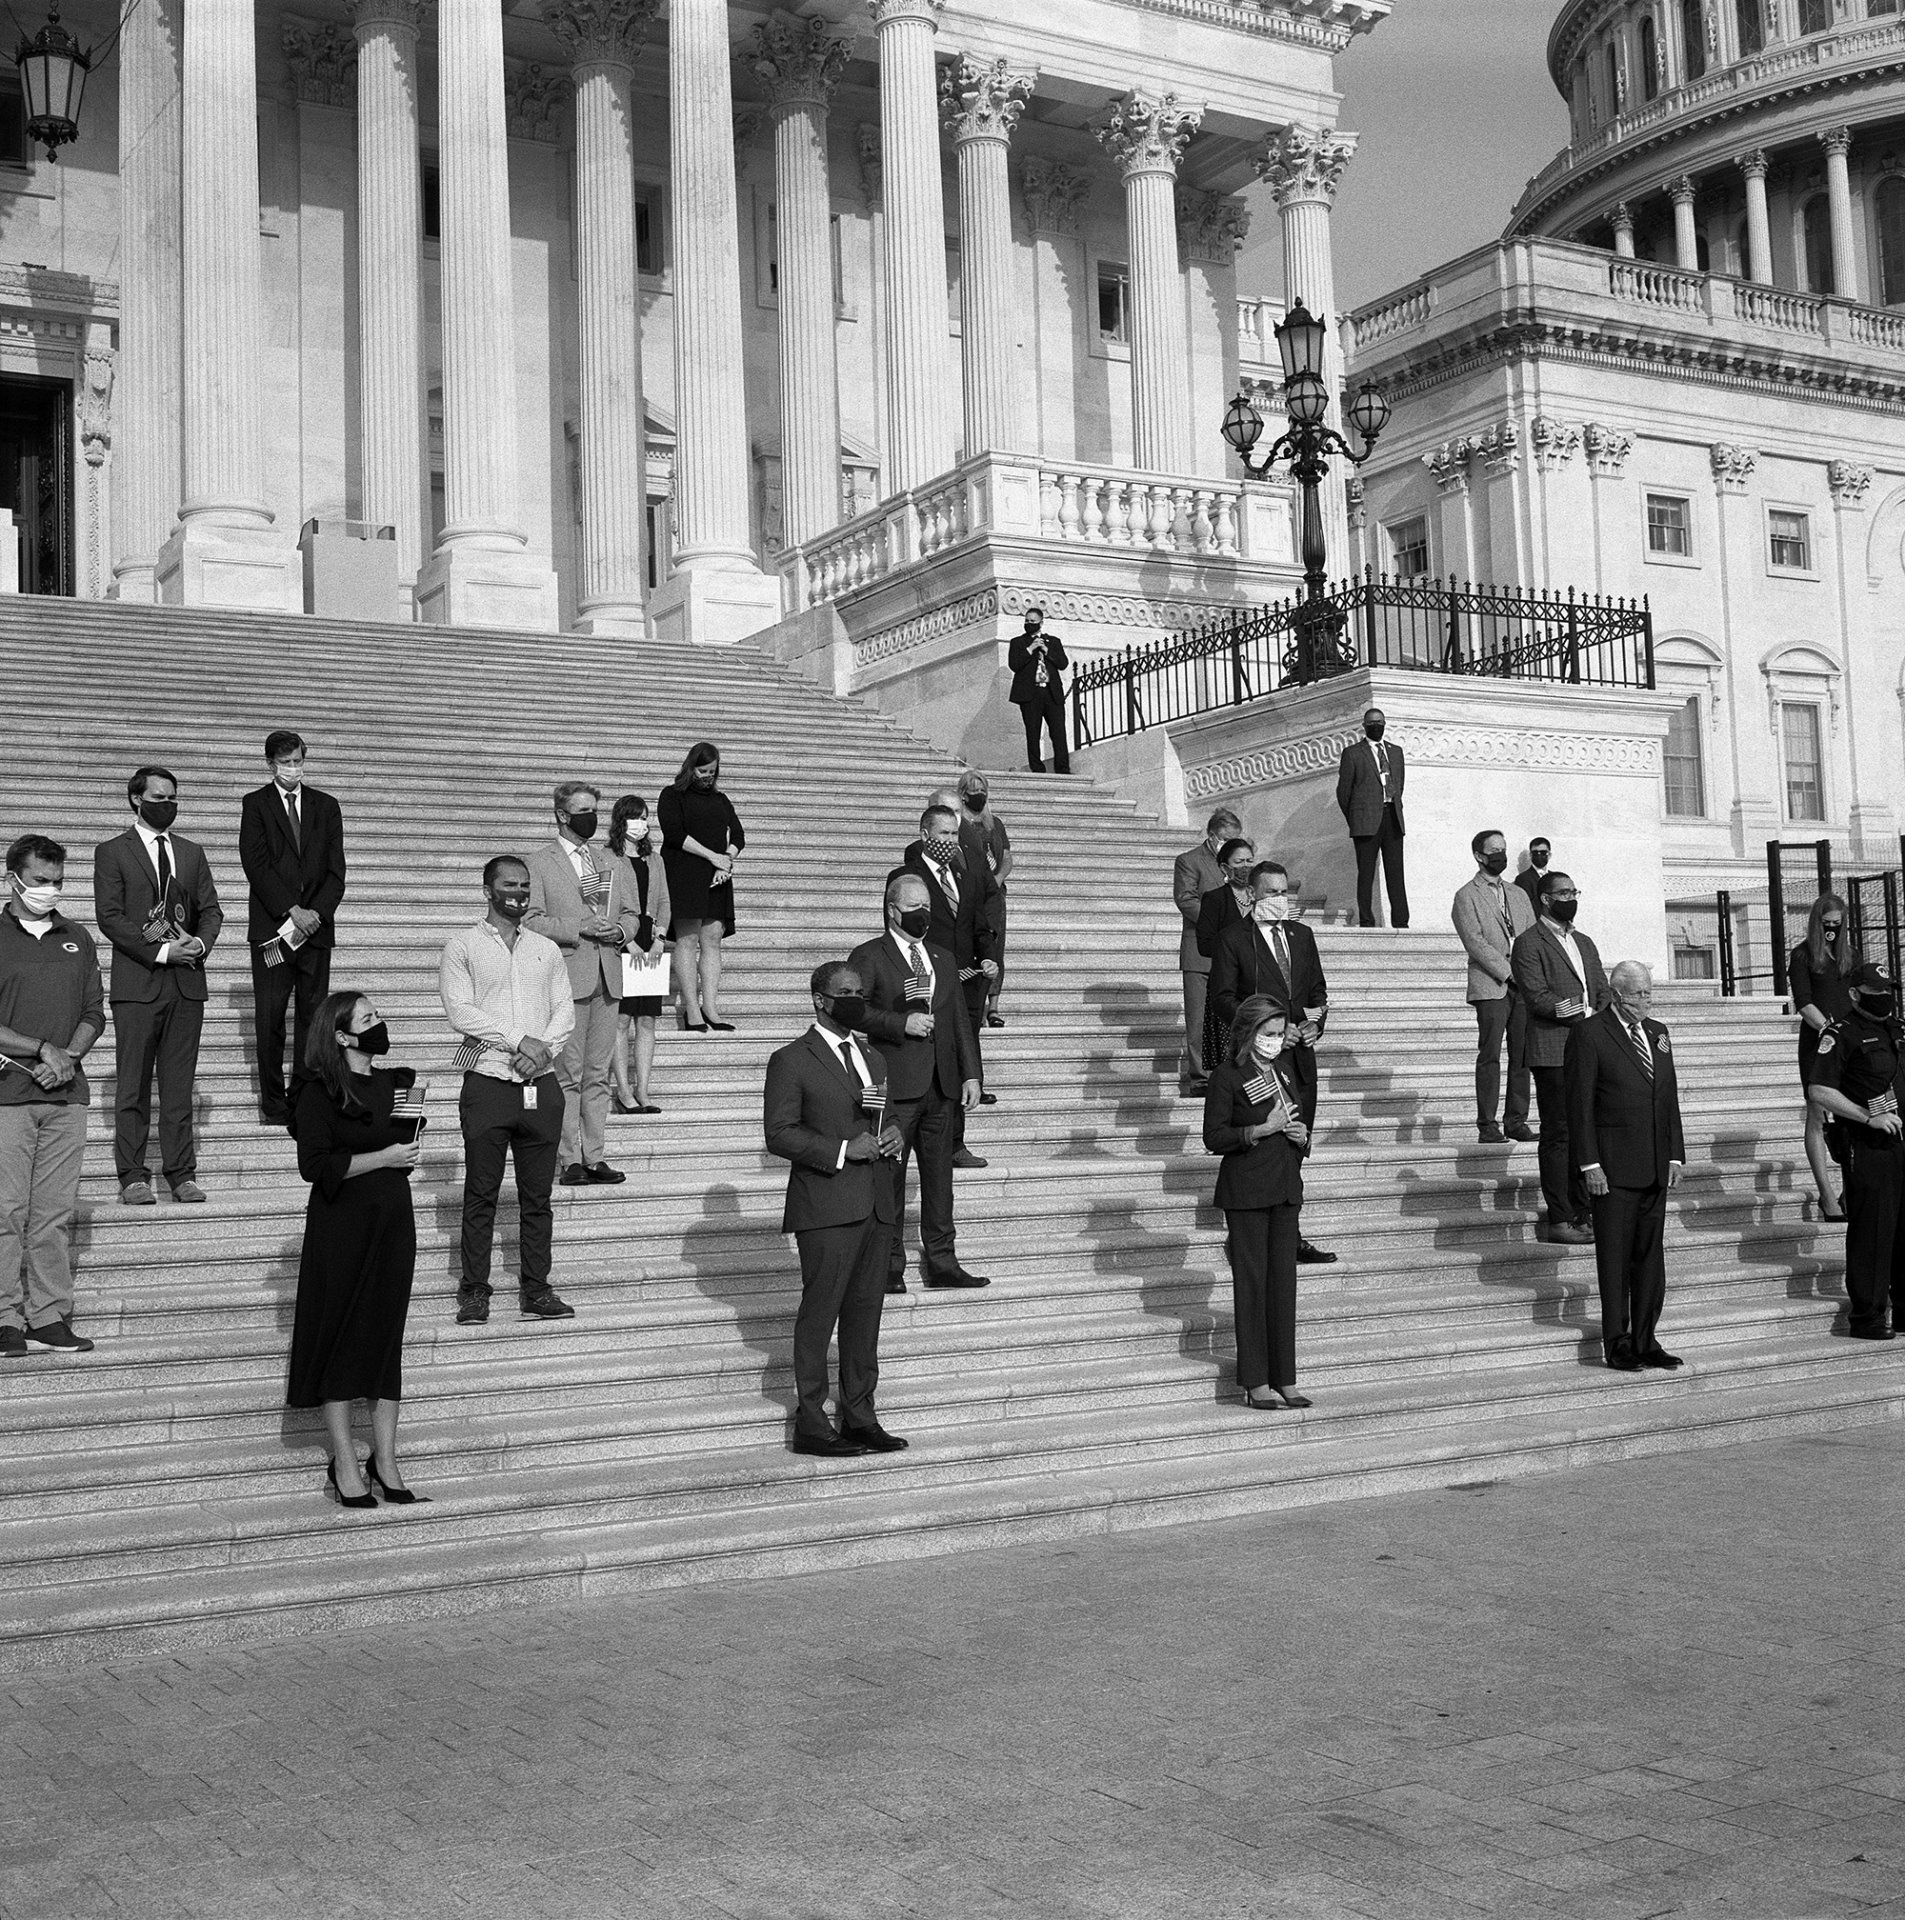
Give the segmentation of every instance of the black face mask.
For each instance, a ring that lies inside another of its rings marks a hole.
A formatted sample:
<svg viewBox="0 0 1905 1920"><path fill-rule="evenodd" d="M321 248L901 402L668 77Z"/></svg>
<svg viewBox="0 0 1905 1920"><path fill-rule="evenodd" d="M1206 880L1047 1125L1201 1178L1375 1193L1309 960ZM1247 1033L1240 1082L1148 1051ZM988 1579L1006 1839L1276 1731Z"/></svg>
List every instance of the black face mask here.
<svg viewBox="0 0 1905 1920"><path fill-rule="evenodd" d="M1574 921L1578 908L1578 900L1557 901L1546 902L1545 911L1560 924L1567 925Z"/></svg>
<svg viewBox="0 0 1905 1920"><path fill-rule="evenodd" d="M513 923L519 923L525 916L529 906L528 896L506 897L492 894L488 896L492 909L503 918Z"/></svg>
<svg viewBox="0 0 1905 1920"><path fill-rule="evenodd" d="M139 815L146 825L160 832L168 830L174 824L178 809L176 800L151 800L140 802L138 809Z"/></svg>
<svg viewBox="0 0 1905 1920"><path fill-rule="evenodd" d="M911 939L922 939L931 926L931 914L928 908L921 907L901 912L898 917L898 928Z"/></svg>
<svg viewBox="0 0 1905 1920"><path fill-rule="evenodd" d="M1507 865L1507 857L1505 852L1485 854L1482 859L1483 870L1490 875L1498 876L1504 873Z"/></svg>
<svg viewBox="0 0 1905 1920"><path fill-rule="evenodd" d="M571 813L566 820L566 829L583 842L591 841L598 830L598 813L593 811Z"/></svg>
<svg viewBox="0 0 1905 1920"><path fill-rule="evenodd" d="M1545 848L1538 851L1531 848L1530 853L1531 865L1538 871L1545 870L1549 860L1549 852Z"/></svg>
<svg viewBox="0 0 1905 1920"><path fill-rule="evenodd" d="M983 793L976 793L965 796L965 804L970 812L976 815L983 813L987 804L987 795Z"/></svg>
<svg viewBox="0 0 1905 1920"><path fill-rule="evenodd" d="M1382 739L1385 731L1385 722L1364 722L1364 730L1367 737L1373 741Z"/></svg>
<svg viewBox="0 0 1905 1920"><path fill-rule="evenodd" d="M864 1028L868 1003L863 995L839 994L830 997L829 1016L838 1026L851 1031Z"/></svg>
<svg viewBox="0 0 1905 1920"><path fill-rule="evenodd" d="M390 1049L390 1038L387 1024L381 1019L354 1036L340 1035L340 1042L349 1044L368 1057L378 1057L388 1053Z"/></svg>
<svg viewBox="0 0 1905 1920"><path fill-rule="evenodd" d="M1896 996L1891 994L1866 992L1855 996L1855 1002L1861 1011L1873 1018L1881 1020L1889 1019L1896 1010Z"/></svg>

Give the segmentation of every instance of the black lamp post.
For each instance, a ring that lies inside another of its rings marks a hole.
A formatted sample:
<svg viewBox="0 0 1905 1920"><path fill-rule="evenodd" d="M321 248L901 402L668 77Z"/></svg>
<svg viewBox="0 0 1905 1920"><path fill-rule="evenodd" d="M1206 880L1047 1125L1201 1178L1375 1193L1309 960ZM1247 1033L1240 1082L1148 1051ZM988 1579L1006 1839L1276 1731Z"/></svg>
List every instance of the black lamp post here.
<svg viewBox="0 0 1905 1920"><path fill-rule="evenodd" d="M1297 619L1296 679L1308 680L1346 667L1337 639L1345 618L1325 600L1327 554L1318 491L1328 474L1330 456L1339 454L1355 466L1365 464L1390 416L1390 406L1373 384L1364 382L1350 408L1350 418L1364 444L1360 454L1324 423L1330 395L1322 373L1327 327L1298 300L1275 330L1284 372L1284 397L1290 427L1259 460L1251 458L1265 426L1253 403L1240 391L1227 410L1221 431L1251 479L1265 476L1279 459L1286 459L1302 489L1301 549L1307 594Z"/></svg>
<svg viewBox="0 0 1905 1920"><path fill-rule="evenodd" d="M50 160L56 160L58 147L76 138L82 95L93 58L60 23L56 3L50 7L48 23L30 40L21 41L15 57L22 84L29 137L44 143Z"/></svg>

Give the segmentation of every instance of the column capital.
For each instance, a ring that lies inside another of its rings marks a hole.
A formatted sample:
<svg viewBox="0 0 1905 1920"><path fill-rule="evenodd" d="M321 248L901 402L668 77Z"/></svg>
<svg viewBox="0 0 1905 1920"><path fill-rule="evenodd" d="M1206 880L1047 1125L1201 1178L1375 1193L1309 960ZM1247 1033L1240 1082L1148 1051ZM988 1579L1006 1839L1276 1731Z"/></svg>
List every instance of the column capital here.
<svg viewBox="0 0 1905 1920"><path fill-rule="evenodd" d="M944 6L944 0L868 0L868 7L876 29L891 23L908 19L920 19L936 31Z"/></svg>
<svg viewBox="0 0 1905 1920"><path fill-rule="evenodd" d="M1504 477L1518 471L1521 461L1521 442L1519 428L1514 421L1502 421L1487 427L1471 441L1472 454L1480 456L1491 477Z"/></svg>
<svg viewBox="0 0 1905 1920"><path fill-rule="evenodd" d="M506 62L504 81L507 137L553 144L561 138L560 108L564 95L569 91L567 74L562 70L547 71L540 63Z"/></svg>
<svg viewBox="0 0 1905 1920"><path fill-rule="evenodd" d="M1635 222L1633 213L1626 200L1617 201L1611 212L1610 222L1615 232L1624 231L1631 235L1634 229Z"/></svg>
<svg viewBox="0 0 1905 1920"><path fill-rule="evenodd" d="M1587 422L1581 431L1590 475L1596 478L1621 479L1633 444L1633 434L1600 422Z"/></svg>
<svg viewBox="0 0 1905 1920"><path fill-rule="evenodd" d="M1756 148L1738 156L1737 163L1743 175L1748 179L1765 180L1769 171L1770 163L1764 149Z"/></svg>
<svg viewBox="0 0 1905 1920"><path fill-rule="evenodd" d="M1668 183L1668 195L1670 200L1676 207L1693 203L1696 193L1695 184L1689 175L1681 174Z"/></svg>
<svg viewBox="0 0 1905 1920"><path fill-rule="evenodd" d="M1037 156L1027 156L1020 165L1022 196L1032 230L1069 235L1077 232L1080 211L1091 184L1087 169Z"/></svg>
<svg viewBox="0 0 1905 1920"><path fill-rule="evenodd" d="M346 10L357 39L361 43L368 33L378 28L391 28L414 36L421 31L424 11L422 0L350 0Z"/></svg>
<svg viewBox="0 0 1905 1920"><path fill-rule="evenodd" d="M1466 493L1469 482L1469 464L1473 448L1469 439L1458 437L1441 444L1421 457L1422 464L1427 468L1438 491L1445 493Z"/></svg>
<svg viewBox="0 0 1905 1920"><path fill-rule="evenodd" d="M941 73L940 99L943 122L956 147L977 139L1008 143L1037 83L1036 69L1014 67L1004 56L988 61L963 53Z"/></svg>
<svg viewBox="0 0 1905 1920"><path fill-rule="evenodd" d="M1530 438L1536 470L1543 472L1554 471L1568 464L1581 444L1581 429L1576 425L1548 415L1535 415L1530 424Z"/></svg>
<svg viewBox="0 0 1905 1920"><path fill-rule="evenodd" d="M1710 463L1717 490L1723 494L1744 494L1748 481L1757 466L1756 451L1728 442L1720 442L1710 445Z"/></svg>
<svg viewBox="0 0 1905 1920"><path fill-rule="evenodd" d="M1342 176L1355 152L1359 136L1352 133L1291 125L1272 135L1254 163L1258 175L1271 189L1280 207L1308 201L1331 205Z"/></svg>
<svg viewBox="0 0 1905 1920"><path fill-rule="evenodd" d="M1202 104L1181 102L1174 93L1151 96L1133 90L1112 104L1104 120L1091 128L1096 137L1119 164L1126 178L1147 174L1174 175L1188 141L1201 122L1205 110Z"/></svg>
<svg viewBox="0 0 1905 1920"><path fill-rule="evenodd" d="M827 106L850 52L850 43L836 36L822 19L802 19L784 13L774 15L757 28L746 44L743 56L753 74L765 84L772 107Z"/></svg>
<svg viewBox="0 0 1905 1920"><path fill-rule="evenodd" d="M291 76L293 95L300 102L347 108L355 104L355 73L357 54L355 39L330 23L317 23L286 16L281 21L282 46Z"/></svg>
<svg viewBox="0 0 1905 1920"><path fill-rule="evenodd" d="M1828 485L1835 507L1843 510L1861 508L1874 477L1872 468L1851 462L1836 459L1829 462L1827 468Z"/></svg>
<svg viewBox="0 0 1905 1920"><path fill-rule="evenodd" d="M1188 258L1222 266L1230 266L1250 227L1250 208L1240 198L1179 186L1176 196L1176 210Z"/></svg>
<svg viewBox="0 0 1905 1920"><path fill-rule="evenodd" d="M542 20L573 59L578 69L604 65L632 68L658 9L659 0L546 0Z"/></svg>
<svg viewBox="0 0 1905 1920"><path fill-rule="evenodd" d="M1818 137L1828 157L1845 157L1849 152L1852 141L1852 132L1849 126L1842 125L1820 131Z"/></svg>

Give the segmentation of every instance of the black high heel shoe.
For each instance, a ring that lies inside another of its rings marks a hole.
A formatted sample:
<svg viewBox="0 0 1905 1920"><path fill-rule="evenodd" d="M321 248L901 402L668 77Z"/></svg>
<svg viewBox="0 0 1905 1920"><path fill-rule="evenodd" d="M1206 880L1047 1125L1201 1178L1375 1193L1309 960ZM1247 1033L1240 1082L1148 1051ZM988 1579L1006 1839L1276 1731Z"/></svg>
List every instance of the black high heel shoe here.
<svg viewBox="0 0 1905 1920"><path fill-rule="evenodd" d="M368 1483L379 1489L386 1503L398 1505L407 1505L421 1502L426 1498L407 1488L392 1488L380 1473L374 1453L363 1464Z"/></svg>
<svg viewBox="0 0 1905 1920"><path fill-rule="evenodd" d="M377 1504L376 1495L367 1488L363 1495L355 1497L344 1495L337 1479L335 1458L328 1462L327 1475L331 1491L341 1507L357 1510L374 1509Z"/></svg>
<svg viewBox="0 0 1905 1920"><path fill-rule="evenodd" d="M706 1022L708 1030L723 1032L732 1032L736 1031L734 1024L710 1017Z"/></svg>

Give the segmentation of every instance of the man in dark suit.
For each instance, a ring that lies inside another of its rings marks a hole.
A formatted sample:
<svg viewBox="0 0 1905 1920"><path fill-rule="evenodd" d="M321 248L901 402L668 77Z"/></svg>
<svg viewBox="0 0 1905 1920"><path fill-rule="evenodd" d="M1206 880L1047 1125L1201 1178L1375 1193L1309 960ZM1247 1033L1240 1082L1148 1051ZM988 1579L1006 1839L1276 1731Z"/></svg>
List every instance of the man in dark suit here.
<svg viewBox="0 0 1905 1920"><path fill-rule="evenodd" d="M1665 1285L1663 1241L1667 1191L1679 1183L1686 1156L1671 1043L1665 1026L1650 1017L1653 981L1645 965L1624 961L1612 969L1610 1004L1572 1028L1566 1044L1565 1072L1571 1151L1591 1197L1604 1357L1614 1370L1677 1369L1683 1362L1660 1346L1656 1334Z"/></svg>
<svg viewBox="0 0 1905 1920"><path fill-rule="evenodd" d="M1376 926L1374 895L1376 864L1380 854L1392 928L1409 926L1409 911L1404 878L1404 821L1402 801L1405 773L1403 750L1385 740L1385 716L1373 706L1363 717L1364 740L1345 747L1340 760L1336 799L1349 827L1356 854L1358 915L1361 927Z"/></svg>
<svg viewBox="0 0 1905 1920"><path fill-rule="evenodd" d="M1205 839L1177 856L1174 865L1173 893L1182 921L1179 960L1185 1012L1186 1045L1182 1078L1187 1092L1202 1092L1208 1082L1201 1055L1211 960L1198 947L1196 935L1205 895L1225 884L1226 875L1218 857L1225 844L1241 834L1241 821L1230 809L1220 809L1209 817Z"/></svg>
<svg viewBox="0 0 1905 1920"><path fill-rule="evenodd" d="M1516 886L1524 892L1532 905L1539 911L1539 886L1548 869L1552 845L1546 837L1535 837L1530 840L1528 848L1528 864L1514 876Z"/></svg>
<svg viewBox="0 0 1905 1920"><path fill-rule="evenodd" d="M310 1021L329 990L335 916L345 891L346 871L341 809L334 796L304 784L307 745L295 731L273 730L263 749L271 777L267 784L244 795L238 849L249 887L247 938L250 945L261 1121L268 1126L288 1125L306 1074L304 1055ZM287 1089L284 1065L286 1011L295 997L291 1076Z"/></svg>
<svg viewBox="0 0 1905 1920"><path fill-rule="evenodd" d="M887 1292L905 1292L905 1175L908 1155L917 1154L920 1172L921 1269L928 1288L984 1287L989 1279L963 1269L957 1257L953 1220L954 1112L976 1106L979 1094L978 1062L951 952L927 942L931 914L924 880L904 872L888 880L885 892L886 933L854 950L848 961L862 981L867 1005L864 1028L885 1061L888 1086L887 1123L898 1129L904 1151L897 1163L895 1228L889 1246Z"/></svg>
<svg viewBox="0 0 1905 1920"><path fill-rule="evenodd" d="M908 1444L882 1428L875 1412L878 1340L890 1241L897 1227L896 1164L902 1145L898 1131L884 1120L887 1075L880 1055L854 1037L867 1014L862 977L850 963L831 962L816 968L809 983L816 1020L802 1037L769 1057L764 1094L764 1141L769 1152L791 1162L781 1229L796 1236L802 1270L802 1297L794 1325L794 1367L798 1399L792 1448L825 1458L902 1449ZM828 1351L838 1325L840 1430L827 1419Z"/></svg>
<svg viewBox="0 0 1905 1920"><path fill-rule="evenodd" d="M171 831L177 812L177 781L165 768L145 765L132 774L126 793L135 821L127 831L95 848L94 891L97 922L114 949L108 990L115 1030L116 1076L115 1159L122 1204L149 1205L156 1201L146 1161L155 1066L159 1089L162 1171L176 1201L198 1204L206 1197L196 1181L193 1090L207 991L204 964L224 921L211 871L201 847Z"/></svg>
<svg viewBox="0 0 1905 1920"><path fill-rule="evenodd" d="M1538 922L1515 938L1511 951L1512 973L1528 1010L1527 1060L1533 1078L1540 1120L1538 1158L1548 1221L1547 1239L1560 1244L1586 1244L1594 1239L1587 1185L1570 1155L1564 1066L1570 1029L1609 1004L1610 991L1595 944L1573 927L1579 899L1571 877L1557 870L1543 878Z"/></svg>
<svg viewBox="0 0 1905 1920"><path fill-rule="evenodd" d="M1243 1001L1261 994L1290 1010L1290 1044L1282 1059L1299 1094L1300 1116L1307 1130L1314 1127L1318 1096L1318 1070L1314 1048L1327 1022L1327 984L1313 932L1292 916L1294 906L1288 874L1279 862L1258 862L1251 874L1253 901L1251 917L1233 922L1218 935L1213 949L1209 991L1210 1005L1226 1031ZM1338 1256L1301 1239L1297 1257L1300 1264L1331 1264Z"/></svg>
<svg viewBox="0 0 1905 1920"><path fill-rule="evenodd" d="M1033 773L1044 773L1041 732L1048 731L1051 737L1053 770L1061 775L1070 773L1062 676L1069 663L1062 641L1044 631L1044 608L1035 606L1027 609L1023 632L1009 643L1008 664L1012 675L1010 701L1020 708L1026 735L1028 766Z"/></svg>

